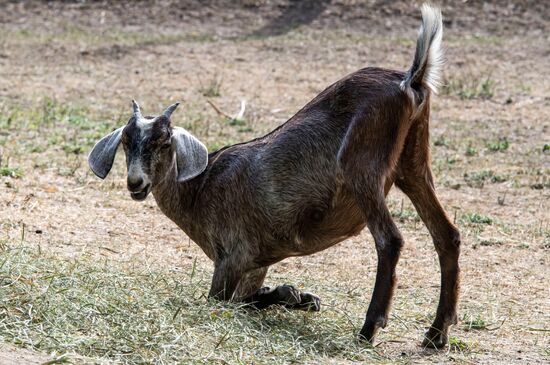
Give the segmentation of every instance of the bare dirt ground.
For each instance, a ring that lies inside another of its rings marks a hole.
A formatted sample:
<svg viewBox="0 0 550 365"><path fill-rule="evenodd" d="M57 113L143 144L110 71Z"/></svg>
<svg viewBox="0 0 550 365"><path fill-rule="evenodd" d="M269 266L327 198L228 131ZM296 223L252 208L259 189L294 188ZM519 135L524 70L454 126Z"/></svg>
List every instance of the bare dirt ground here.
<svg viewBox="0 0 550 365"><path fill-rule="evenodd" d="M40 354L24 349L17 348L9 346L3 344L0 348L0 363L4 365L18 365L23 364L30 365L41 364L46 362L50 360L50 357L45 355Z"/></svg>
<svg viewBox="0 0 550 365"><path fill-rule="evenodd" d="M0 2L0 168L0 240L25 243L62 256L103 258L124 263L143 262L153 266L189 269L195 260L207 270L210 262L177 227L161 214L151 197L144 203L133 202L125 191L124 158L119 155L111 175L102 183L87 169L86 156L96 138L129 118L131 98L138 99L146 111L156 112L173 101L183 100L183 107L173 116L176 124L190 129L212 149L264 134L280 124L331 83L363 66L378 66L405 70L412 61L416 32L420 19L418 2L398 1L211 1L206 5L189 0L145 2ZM461 322L451 330L456 346L436 353L419 346L423 330L437 305L439 274L436 256L428 234L407 198L395 190L387 198L407 242L398 268L399 286L389 326L379 334L377 350L398 362L531 363L550 363L550 231L549 222L550 122L550 5L543 1L442 2L445 21L446 87L433 101L432 136L433 161L439 196L463 234ZM365 230L361 235L314 256L286 260L273 267L267 283L276 284L282 278L302 286L315 282L319 296L335 287L348 290L349 296L361 296L366 310L375 275L376 260L372 237ZM232 115L243 98L248 104L244 122L234 126L216 115L207 99ZM357 328L362 324L363 311L353 306L349 313ZM346 309L345 297L327 304Z"/></svg>

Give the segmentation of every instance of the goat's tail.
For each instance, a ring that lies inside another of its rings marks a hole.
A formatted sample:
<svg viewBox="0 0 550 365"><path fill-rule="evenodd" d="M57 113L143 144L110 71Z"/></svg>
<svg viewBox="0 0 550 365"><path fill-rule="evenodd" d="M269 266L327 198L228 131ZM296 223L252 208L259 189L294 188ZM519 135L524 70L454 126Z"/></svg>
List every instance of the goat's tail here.
<svg viewBox="0 0 550 365"><path fill-rule="evenodd" d="M410 87L417 90L423 84L427 86L432 92L436 93L441 81L441 67L443 63L443 55L441 45L443 31L442 18L440 9L424 3L421 10L422 14L422 23L419 32L413 64L406 74L404 79L401 84L401 88L405 91L410 91Z"/></svg>

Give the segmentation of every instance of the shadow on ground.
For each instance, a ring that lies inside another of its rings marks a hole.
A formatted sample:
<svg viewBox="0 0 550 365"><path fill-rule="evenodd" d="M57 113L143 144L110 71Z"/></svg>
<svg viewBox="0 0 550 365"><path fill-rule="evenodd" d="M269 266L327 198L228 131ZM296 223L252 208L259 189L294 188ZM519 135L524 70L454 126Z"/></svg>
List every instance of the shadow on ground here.
<svg viewBox="0 0 550 365"><path fill-rule="evenodd" d="M294 29L302 25L307 25L313 22L324 10L329 4L331 0L295 0L290 2L289 6L277 17L262 27L251 34L253 36L265 37L270 36L277 36L285 34Z"/></svg>

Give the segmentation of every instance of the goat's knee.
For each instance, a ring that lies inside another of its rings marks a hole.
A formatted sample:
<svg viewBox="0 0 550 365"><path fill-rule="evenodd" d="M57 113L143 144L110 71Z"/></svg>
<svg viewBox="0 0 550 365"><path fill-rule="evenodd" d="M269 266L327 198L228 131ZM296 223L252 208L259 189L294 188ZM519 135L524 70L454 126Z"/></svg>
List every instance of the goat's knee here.
<svg viewBox="0 0 550 365"><path fill-rule="evenodd" d="M230 258L226 258L215 265L214 274L213 274L211 287L208 296L215 299L228 301L232 299L234 295L240 280L243 276L243 270L240 265L236 265Z"/></svg>

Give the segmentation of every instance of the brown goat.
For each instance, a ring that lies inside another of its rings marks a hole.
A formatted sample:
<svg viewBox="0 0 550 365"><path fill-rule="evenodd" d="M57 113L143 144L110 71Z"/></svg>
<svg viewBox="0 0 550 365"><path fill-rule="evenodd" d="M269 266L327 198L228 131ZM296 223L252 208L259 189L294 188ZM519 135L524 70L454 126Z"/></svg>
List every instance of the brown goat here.
<svg viewBox="0 0 550 365"><path fill-rule="evenodd" d="M209 154L202 143L182 128L172 127L170 117L178 104L171 105L160 117L143 117L139 106L134 101L134 113L127 124L100 140L89 155L90 168L103 179L111 169L118 145L122 142L126 155L128 171L128 187L134 200L144 200L151 191L161 210L196 242L214 263L215 267L209 296L220 299L244 301L260 309L276 303L293 308L319 310L319 298L286 285L272 289L261 288L269 266L288 257L312 254L360 233L366 225L374 237L378 258L375 288L360 337L372 342L379 327L385 327L396 280L395 269L404 241L386 206L385 197L394 183L410 198L433 238L441 267L441 292L436 317L425 338L425 346L440 347L446 345L449 326L455 323L459 283L459 257L460 235L445 213L436 196L430 165L429 138L430 94L436 89L439 72L442 25L440 10L425 5L422 9L423 21L412 66L407 73L377 68L365 68L346 77L327 88L284 124L264 137L227 147Z"/></svg>

